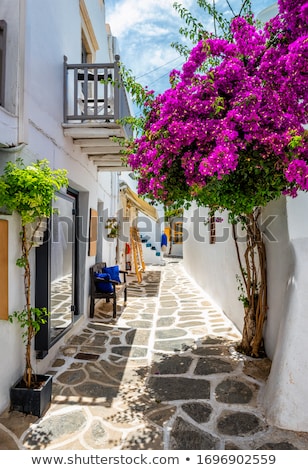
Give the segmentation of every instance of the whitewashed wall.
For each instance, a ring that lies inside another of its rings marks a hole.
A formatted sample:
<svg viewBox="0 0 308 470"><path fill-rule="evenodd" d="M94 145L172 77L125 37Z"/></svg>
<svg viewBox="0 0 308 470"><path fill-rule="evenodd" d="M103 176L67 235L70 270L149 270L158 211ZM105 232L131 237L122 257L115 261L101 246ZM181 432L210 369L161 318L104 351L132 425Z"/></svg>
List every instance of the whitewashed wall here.
<svg viewBox="0 0 308 470"><path fill-rule="evenodd" d="M63 65L64 55L68 56L68 63L79 63L81 59L81 23L79 9L79 0L2 0L0 4L0 17L8 22L7 81L6 111L0 108L0 143L12 144L27 143L20 153L25 162L45 158L49 161L52 168L67 168L71 187L78 191L80 196L80 215L84 218L83 234L86 238L89 232L88 222L90 208L116 212L118 203L118 174L98 174L95 166L72 143L71 137L64 137L62 128L63 116ZM7 359L0 361L0 412L9 404L9 388L19 377L23 370L24 358L24 347L21 341L18 325L0 321L0 357ZM17 216L8 216L9 226L9 312L22 308L24 304L22 281L22 271L14 264L19 254L18 221ZM100 48L96 55L96 62L110 62L105 25L105 14L100 1L86 0L89 15ZM88 314L89 267L96 262L96 258L88 256L88 240L81 245L81 256L83 269L80 287L85 294L81 311L85 318ZM114 263L116 256L116 244L106 241L102 235L98 241L98 252L108 264ZM47 364L55 353L59 343L44 360L36 363L36 371L46 371ZM8 159L16 158L17 154L0 152L0 172Z"/></svg>
<svg viewBox="0 0 308 470"><path fill-rule="evenodd" d="M18 58L19 50L18 45L20 36L19 31L19 15L18 2L2 1L0 4L0 15L1 19L5 20L10 27L7 31L7 57L11 57L12 60L6 62L6 84L10 84L5 90L5 96L6 108L0 108L0 142L9 146L18 144L18 90L17 85L18 69ZM12 385L23 370L24 348L20 338L20 332L18 327L9 323L10 322L0 320L0 354L2 359L0 362L0 410L2 410L7 406L9 399L9 386ZM9 237L9 308L11 312L20 308L23 300L21 293L23 289L22 271L16 265L16 260L20 255L19 248L19 236L18 220L16 217L0 215L2 219L8 219ZM1 173L6 161L15 158L15 154L9 149L8 151L0 151L0 171Z"/></svg>
<svg viewBox="0 0 308 470"><path fill-rule="evenodd" d="M306 405L306 399L308 395L308 346L307 341L308 327L307 305L308 301L308 223L304 215L308 210L308 195L302 193L295 199L282 197L277 201L272 201L262 212L262 225L265 236L267 257L268 295L268 310L264 333L266 353L273 362L264 399L264 405L267 411L269 420L274 424L283 428L308 432L308 409ZM204 225L202 220L207 218L207 210L203 208L197 210L194 206L185 216L184 266L186 270L211 298L216 305L227 315L242 332L243 321L243 306L238 300L239 291L236 279L239 269L230 227L228 226L225 213L221 214L224 219L223 224L217 224L217 241L214 245L209 245L209 229Z"/></svg>
<svg viewBox="0 0 308 470"><path fill-rule="evenodd" d="M217 216L222 217L223 221L216 224L216 244L210 244L210 238L209 225L205 223L208 219L208 210L205 208L198 208L194 204L191 209L184 214L184 231L183 256L185 269L206 292L220 309L233 321L237 328L241 330L243 325L243 308L241 303L238 299L239 294L237 288L236 274L240 273L238 265L235 247L232 235L232 231L228 221L227 213L217 214Z"/></svg>
<svg viewBox="0 0 308 470"><path fill-rule="evenodd" d="M308 409L307 405L308 387L308 345L307 341L308 333L308 224L306 216L308 209L308 194L300 193L296 199L287 198L287 227L289 235L289 244L286 248L286 252L280 252L280 257L286 256L289 274L286 285L282 286L280 292L276 289L277 297L282 294L281 303L281 310L276 312L277 321L272 324L266 331L267 344L273 335L272 331L276 330L276 346L273 352L273 362L264 397L264 403L268 417L272 423L283 428L308 432ZM280 276L279 271L280 265L276 264L276 278Z"/></svg>

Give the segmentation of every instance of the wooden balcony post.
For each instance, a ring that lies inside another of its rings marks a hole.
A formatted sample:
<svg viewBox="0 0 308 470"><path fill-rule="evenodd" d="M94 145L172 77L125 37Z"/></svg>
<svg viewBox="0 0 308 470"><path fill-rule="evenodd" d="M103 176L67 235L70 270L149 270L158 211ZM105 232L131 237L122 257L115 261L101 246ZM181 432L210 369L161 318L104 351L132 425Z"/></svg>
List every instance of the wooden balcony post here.
<svg viewBox="0 0 308 470"><path fill-rule="evenodd" d="M120 117L120 111L119 113L120 105L119 101L120 87L121 86L120 79L120 72L119 74L120 66L120 56L116 54L115 58L114 67L114 80L115 84L114 89L114 117L115 121L119 119Z"/></svg>

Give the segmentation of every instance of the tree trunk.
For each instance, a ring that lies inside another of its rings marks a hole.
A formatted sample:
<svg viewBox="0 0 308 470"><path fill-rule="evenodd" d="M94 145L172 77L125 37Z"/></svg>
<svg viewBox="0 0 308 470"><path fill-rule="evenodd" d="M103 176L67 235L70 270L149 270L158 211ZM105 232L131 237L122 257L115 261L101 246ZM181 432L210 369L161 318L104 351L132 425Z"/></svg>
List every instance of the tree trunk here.
<svg viewBox="0 0 308 470"><path fill-rule="evenodd" d="M24 380L27 388L30 388L33 378L33 371L31 363L31 345L34 334L32 323L31 295L31 275L29 257L29 253L30 249L28 240L27 239L26 228L27 227L23 226L22 241L22 251L24 262L24 284L25 300L26 304L25 306L27 313L28 322L27 327L26 350L25 356L26 360L26 364L24 374Z"/></svg>
<svg viewBox="0 0 308 470"><path fill-rule="evenodd" d="M260 214L260 209L256 209L253 213L246 215L243 221L247 232L246 245L246 249L242 258L239 251L236 236L235 240L240 267L245 287L245 293L244 310L245 312L242 339L239 349L248 356L257 357L264 355L263 342L263 329L267 311L267 284L266 261L266 250L261 231L258 223L258 219Z"/></svg>

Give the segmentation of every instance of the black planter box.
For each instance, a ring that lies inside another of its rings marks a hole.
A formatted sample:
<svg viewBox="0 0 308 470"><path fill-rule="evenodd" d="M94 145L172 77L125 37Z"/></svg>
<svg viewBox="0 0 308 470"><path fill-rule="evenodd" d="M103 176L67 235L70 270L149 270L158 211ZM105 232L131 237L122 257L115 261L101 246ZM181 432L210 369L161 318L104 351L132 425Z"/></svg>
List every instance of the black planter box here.
<svg viewBox="0 0 308 470"><path fill-rule="evenodd" d="M10 391L11 411L18 411L40 417L42 416L49 406L51 402L52 386L52 380L53 376L49 375L41 375L37 374L36 377L37 381L41 382L40 388L28 388L22 385L22 379L20 379L11 387Z"/></svg>

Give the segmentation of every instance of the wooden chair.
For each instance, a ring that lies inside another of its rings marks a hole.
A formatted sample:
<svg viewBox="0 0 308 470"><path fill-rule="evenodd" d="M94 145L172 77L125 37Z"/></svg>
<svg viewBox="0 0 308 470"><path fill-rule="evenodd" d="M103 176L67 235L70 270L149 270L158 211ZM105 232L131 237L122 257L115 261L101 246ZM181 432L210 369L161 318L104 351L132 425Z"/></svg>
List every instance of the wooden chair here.
<svg viewBox="0 0 308 470"><path fill-rule="evenodd" d="M111 298L113 301L113 318L116 318L117 300L120 294L124 293L124 305L126 305L127 299L127 281L126 277L128 273L127 271L120 270L121 280L121 284L113 280L109 280L97 279L95 275L97 273L102 273L105 267L107 267L106 262L100 262L90 267L90 284L91 282L90 293L91 298L90 301L90 318L94 318L95 301L98 299L106 299L106 302L110 302ZM112 292L102 292L97 289L97 284L101 282L111 284L113 289Z"/></svg>

